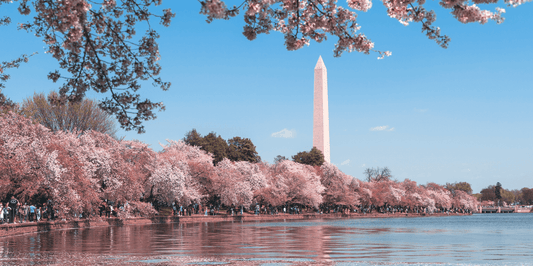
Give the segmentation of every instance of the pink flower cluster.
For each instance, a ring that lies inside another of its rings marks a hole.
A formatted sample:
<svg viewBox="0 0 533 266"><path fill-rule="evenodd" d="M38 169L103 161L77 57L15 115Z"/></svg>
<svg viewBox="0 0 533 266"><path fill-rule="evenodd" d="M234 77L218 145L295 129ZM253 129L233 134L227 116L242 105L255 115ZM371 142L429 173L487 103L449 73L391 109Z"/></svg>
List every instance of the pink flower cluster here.
<svg viewBox="0 0 533 266"><path fill-rule="evenodd" d="M310 40L320 42L326 39L328 34L338 38L334 51L334 56L339 56L345 51L350 52L354 51L368 53L374 49L374 44L363 34L359 32L360 27L357 23L355 11L368 11L372 6L372 0L346 0L350 10L339 5L337 0L245 0L239 7L227 8L224 0L199 0L202 5L201 13L206 15L209 22L215 19L227 19L237 15L240 10L244 10L244 18L245 24L243 34L250 40L254 40L259 34L277 31L284 34L285 44L288 50L297 50L309 44ZM450 40L448 36L441 34L441 29L432 25L436 19L435 11L424 9L425 0L383 0L383 4L387 9L387 15L397 20L404 25L414 22L421 23L423 32L430 38L446 49ZM464 23L478 22L483 24L492 19L498 23L503 22L502 14L504 10L499 8L494 12L479 9L475 4L490 4L499 2L499 0L474 0L471 6L467 0L440 0L440 5L446 9L450 9L455 18ZM531 0L504 0L509 6L517 6ZM377 51L380 55L380 59L391 54L389 52Z"/></svg>
<svg viewBox="0 0 533 266"><path fill-rule="evenodd" d="M152 80L154 85L164 90L168 89L171 84L156 77L161 72L161 67L157 62L160 58L157 40L160 35L147 23L149 29L142 37L136 37L136 26L140 22L149 22L152 17L158 17L162 25L169 26L171 19L175 16L170 9L164 9L162 15L153 14L151 5L160 5L162 1L120 0L89 1L85 0L21 0L18 9L22 15L29 15L34 11L31 21L19 24L19 28L33 33L44 41L46 52L53 56L64 71L51 71L48 77L55 82L61 79L65 80L59 91L61 95L69 101L80 101L88 90L104 93L109 96L102 101L101 108L115 115L123 128L127 130L136 130L141 133L145 131L142 122L156 117L154 110L164 110L164 105L159 102L152 102L147 99L142 99L138 92L140 88L139 80ZM0 25L9 23L10 19L4 18L0 20ZM7 80L8 76L0 74L1 81ZM0 0L0 4L13 2L14 1Z"/></svg>
<svg viewBox="0 0 533 266"><path fill-rule="evenodd" d="M433 183L421 186L408 179L401 182L386 179L378 181L364 182L343 173L333 164L325 163L318 168L285 160L272 165L265 162L253 163L243 161L235 162L225 159L214 166L212 154L207 153L196 146L190 146L181 141L168 141L161 152L155 152L145 144L138 141L116 140L107 135L92 131L83 133L53 132L15 113L0 114L0 199L13 194L24 201L38 197L51 198L62 213L94 213L103 199L131 204L130 213L135 211L154 212L145 202L176 202L186 206L193 203L205 204L217 202L227 206L243 206L247 208L254 204L277 206L296 204L313 208L320 208L337 206L366 208L370 207L424 209L428 210L457 208L474 209L478 203L475 198L460 191L451 192L441 186Z"/></svg>

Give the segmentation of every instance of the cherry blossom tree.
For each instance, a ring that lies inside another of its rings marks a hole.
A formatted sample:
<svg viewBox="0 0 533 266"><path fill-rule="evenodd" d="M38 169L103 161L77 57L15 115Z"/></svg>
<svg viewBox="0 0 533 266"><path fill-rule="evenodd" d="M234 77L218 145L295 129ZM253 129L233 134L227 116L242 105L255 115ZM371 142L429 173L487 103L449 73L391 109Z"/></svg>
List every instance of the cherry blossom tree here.
<svg viewBox="0 0 533 266"><path fill-rule="evenodd" d="M0 188L0 197L4 198L8 195L16 195L20 198L30 198L37 194L46 175L52 176L57 175L62 171L57 166L56 158L58 153L49 153L45 148L50 142L50 135L49 130L39 124L32 123L31 120L25 118L12 112L0 115L0 173L2 185Z"/></svg>
<svg viewBox="0 0 533 266"><path fill-rule="evenodd" d="M165 152L170 153L174 156L186 161L187 161L189 167L189 171L196 183L199 184L200 193L203 195L212 195L213 191L212 185L213 179L216 174L215 169L213 166L214 155L203 150L199 147L190 146L178 141L169 141L172 145L169 147L165 148Z"/></svg>
<svg viewBox="0 0 533 266"><path fill-rule="evenodd" d="M264 164L258 163L253 163L246 161L239 161L234 164L243 176L246 182L250 184L252 191L256 191L261 189L267 186L267 177L265 174Z"/></svg>
<svg viewBox="0 0 533 266"><path fill-rule="evenodd" d="M60 190L55 193L63 196L53 196L60 205L68 203L73 206L65 206L64 212L73 211L79 213L80 210L89 213L95 212L102 199L107 199L116 203L138 203L144 192L144 185L150 173L148 167L153 160L154 153L146 144L135 141L118 141L106 134L93 131L87 131L83 133L58 131L52 134L54 142L46 148L59 154L58 159L63 171L60 177L56 183L49 185L51 190L64 187L64 191L76 193L81 196L71 195ZM133 207L127 211L134 211ZM66 188L65 184L70 184ZM146 207L141 208L146 211Z"/></svg>
<svg viewBox="0 0 533 266"><path fill-rule="evenodd" d="M7 61L0 62L0 95L0 99L5 99L5 95L2 93L1 89L5 87L4 82L5 82L10 78L10 74L4 73L9 69L16 68L20 67L21 63L25 63L29 61L29 57L33 56L35 54L28 55L24 54L19 57L18 58ZM11 21L12 20L8 17L3 17L5 18L0 18L0 26L8 25ZM0 0L0 5L8 1L4 0Z"/></svg>
<svg viewBox="0 0 533 266"><path fill-rule="evenodd" d="M400 184L395 181L387 179L383 179L380 181L374 180L369 182L372 193L371 201L373 205L385 208L391 206L401 206L404 199L406 199L406 193Z"/></svg>
<svg viewBox="0 0 533 266"><path fill-rule="evenodd" d="M312 166L297 163L287 160L286 160L272 166L275 167L274 174L280 176L275 179L284 182L284 189L283 193L287 196L287 203L294 203L317 208L323 201L322 194L326 188L321 184L320 177Z"/></svg>
<svg viewBox="0 0 533 266"><path fill-rule="evenodd" d="M380 182L375 181L371 181L367 183L369 183L372 193L371 203L375 206L384 206L387 202L388 195L391 195L390 186L388 181Z"/></svg>
<svg viewBox="0 0 533 266"><path fill-rule="evenodd" d="M416 206L423 206L428 205L423 201L428 197L424 197L424 190L419 187L415 181L412 181L408 179L406 179L401 183L401 187L404 192L405 190L405 197L402 198L402 206L408 207L412 208Z"/></svg>
<svg viewBox="0 0 533 266"><path fill-rule="evenodd" d="M5 197L9 195L17 195L20 199L34 201L53 200L55 208L64 214L75 213L93 213L101 201L106 198L114 201L129 202L139 205L144 205L138 201L142 196L144 185L150 173L147 168L153 160L153 151L144 144L137 141L118 141L105 134L93 131L79 132L66 132L62 131L52 132L43 126L13 112L1 115L0 120L1 127L0 132L0 171L2 185L0 189L0 197Z"/></svg>
<svg viewBox="0 0 533 266"><path fill-rule="evenodd" d="M156 199L168 203L176 201L183 204L188 205L194 202L199 203L201 199L208 195L203 194L202 185L206 184L205 178L211 179L213 177L202 175L205 174L210 175L209 167L212 167L213 156L207 153L196 146L188 145L181 141L166 140L170 143L167 145L162 145L163 151L158 154L154 163L151 167L151 174L147 184L148 184L150 195Z"/></svg>
<svg viewBox="0 0 533 266"><path fill-rule="evenodd" d="M406 196L406 193L402 188L400 184L396 182L392 182L392 184L390 184L390 195L386 195L388 196L388 204L392 206L396 206L400 205L400 204L405 196Z"/></svg>
<svg viewBox="0 0 533 266"><path fill-rule="evenodd" d="M476 210L479 204L476 198L461 190L456 190L455 193L453 200L453 206L459 208L470 210Z"/></svg>
<svg viewBox="0 0 533 266"><path fill-rule="evenodd" d="M277 171L276 165L282 162L281 161L274 165L268 165L265 163L259 163L262 165L260 167L264 176L266 180L266 186L254 192L255 201L261 204L269 204L273 206L280 206L285 205L288 201L288 194L289 189L288 182L284 176L280 174L280 171Z"/></svg>
<svg viewBox="0 0 533 266"><path fill-rule="evenodd" d="M123 160L120 146L120 142L105 134L90 131L80 136L81 145L86 146L86 152L81 155L90 165L91 173L90 175L99 186L99 193L102 193L104 198L114 201L121 200L123 196L125 187L132 185L137 185L129 181L129 167Z"/></svg>
<svg viewBox="0 0 533 266"><path fill-rule="evenodd" d="M365 206L370 206L372 203L372 198L373 196L372 189L375 184L376 183L367 182L363 182L358 180L358 185L355 190L355 192L358 196L360 200L360 203Z"/></svg>
<svg viewBox="0 0 533 266"><path fill-rule="evenodd" d="M100 184L94 179L90 170L90 162L85 161L84 154L93 147L82 146L82 143L77 136L77 132L65 132L59 131L55 133L50 132L51 138L51 142L45 148L55 156L54 161L49 162L50 165L52 162L57 169L53 175L48 175L42 184L45 192L42 196L54 201L54 207L64 213L92 213L101 201L99 192Z"/></svg>
<svg viewBox="0 0 533 266"><path fill-rule="evenodd" d="M118 154L123 161L127 170L126 175L128 179L127 184L122 185L121 196L121 200L130 201L137 201L143 197L145 186L151 174L151 169L150 167L155 159L156 153L146 144L137 140L127 141L122 140L120 143L119 149L117 149Z"/></svg>
<svg viewBox="0 0 533 266"><path fill-rule="evenodd" d="M351 52L355 51L367 54L374 51L380 54L380 59L392 53L373 49L375 44L364 34L360 31L361 27L357 20L358 12L367 12L372 6L372 0L347 0L345 5L340 4L337 0L242 0L238 1L226 0L200 0L201 6L200 13L206 15L208 22L218 19L229 19L238 15L243 10L245 24L243 34L250 40L254 40L258 34L267 34L273 31L283 33L285 40L285 44L288 50L297 50L309 44L311 40L322 42L330 35L338 38L334 51L334 56L341 56L343 52ZM412 23L419 23L424 34L443 48L447 48L451 39L442 33L440 28L434 25L437 16L435 11L426 9L426 0L382 0L383 4L387 9L387 15L404 25ZM440 6L449 10L453 17L462 23L476 23L484 24L491 20L499 24L503 22L502 14L506 11L499 6L493 11L480 9L479 4L493 4L501 1L495 0L439 0ZM502 0L505 5L515 7L531 0ZM234 4L231 8L227 6L226 2Z"/></svg>
<svg viewBox="0 0 533 266"><path fill-rule="evenodd" d="M15 195L24 200L30 200L39 197L53 200L55 207L63 213L68 213L74 211L90 211L94 203L98 202L98 195L93 186L88 179L85 163L77 156L78 142L74 134L54 134L39 124L34 124L28 119L11 112L0 118L2 126L0 133L0 147L2 156L0 166L4 182L0 194L4 197L8 194Z"/></svg>
<svg viewBox="0 0 533 266"><path fill-rule="evenodd" d="M219 196L222 204L229 206L233 205L236 206L247 206L251 205L254 195L251 182L247 182L245 172L241 171L238 164L229 160L228 158L224 158L221 162L218 163L216 168L217 174L215 181L215 191Z"/></svg>
<svg viewBox="0 0 533 266"><path fill-rule="evenodd" d="M330 163L326 162L320 167L321 172L320 175L322 184L325 188L323 195L323 199L324 203L329 204L347 206L353 206L359 204L357 196L354 191L358 183L354 181L354 178L341 172L336 166Z"/></svg>
<svg viewBox="0 0 533 266"><path fill-rule="evenodd" d="M2 89L0 89L0 112L6 112L15 109L16 104L2 93Z"/></svg>
<svg viewBox="0 0 533 266"><path fill-rule="evenodd" d="M423 187L408 179L401 182L387 179L364 182L343 173L334 165L325 162L322 166L312 166L284 160L272 165L264 162L256 163L245 161L233 162L226 158L213 167L213 155L182 141L169 141L158 154L147 145L138 141L117 140L106 134L90 130L83 132L51 131L40 124L13 112L0 113L0 195L0 199L14 195L25 201L35 201L53 200L55 208L65 215L95 212L103 199L128 204L132 207L120 214L128 216L135 210L147 215L156 213L149 203L155 201L166 203L176 202L186 205L201 202L246 207L255 202L276 207L295 204L317 208L322 204L333 207L362 205L366 208L388 210L392 206L414 211L426 208L431 212L438 208L443 209L459 208L472 210L477 207L476 198L461 190L456 190L454 194L442 186L431 182Z"/></svg>
<svg viewBox="0 0 533 266"><path fill-rule="evenodd" d="M31 15L32 20L18 25L19 29L31 32L45 43L46 52L58 61L62 71L57 70L49 73L48 78L55 82L62 78L64 81L59 90L63 101L80 102L89 89L108 96L99 104L102 109L115 115L123 128L127 130L136 130L140 133L145 132L142 122L156 117L154 110L164 110L163 103L142 98L138 92L141 80L151 80L154 85L166 91L171 85L157 77L162 69L157 62L160 58L157 40L159 35L149 22L156 17L162 25L169 26L172 18L176 15L166 8L160 15L152 13L152 6L159 6L162 0L104 0L99 2L86 0L70 0L66 1L48 0L0 0L0 5L19 3L18 9L21 15ZM0 63L0 88L9 77L3 70L19 67L21 63L27 62L30 56L23 55L17 58ZM142 37L137 37L137 27L144 22L148 28ZM0 20L0 26L8 26L11 22L11 18L3 16Z"/></svg>
<svg viewBox="0 0 533 266"><path fill-rule="evenodd" d="M443 187L443 186L433 183L429 183L426 185L426 189L427 195L435 201L435 205L436 207L448 209L452 207L452 200L451 196L452 196L451 192Z"/></svg>

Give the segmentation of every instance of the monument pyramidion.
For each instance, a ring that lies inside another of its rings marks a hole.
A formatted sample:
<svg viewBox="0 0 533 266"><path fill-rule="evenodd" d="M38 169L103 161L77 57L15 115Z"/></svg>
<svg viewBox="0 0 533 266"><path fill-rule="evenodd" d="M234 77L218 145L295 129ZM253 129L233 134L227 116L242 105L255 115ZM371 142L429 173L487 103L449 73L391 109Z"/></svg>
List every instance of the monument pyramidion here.
<svg viewBox="0 0 533 266"><path fill-rule="evenodd" d="M325 162L330 163L330 148L329 125L328 98L327 75L327 70L321 56L320 56L314 70L314 109L313 116L314 114L313 123L313 146L323 152Z"/></svg>

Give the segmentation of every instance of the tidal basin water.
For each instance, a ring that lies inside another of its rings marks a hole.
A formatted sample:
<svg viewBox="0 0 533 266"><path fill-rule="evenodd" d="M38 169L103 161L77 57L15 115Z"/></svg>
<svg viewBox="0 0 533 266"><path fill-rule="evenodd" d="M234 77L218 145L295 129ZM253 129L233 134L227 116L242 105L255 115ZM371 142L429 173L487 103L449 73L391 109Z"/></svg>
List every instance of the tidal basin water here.
<svg viewBox="0 0 533 266"><path fill-rule="evenodd" d="M0 265L29 264L61 264L65 262L88 262L114 264L114 258L118 263L175 265L188 264L252 264L278 265L295 264L299 265L316 264L361 265L416 264L509 265L533 265L533 214L477 214L470 216L408 218L292 220L271 222L229 222L173 224L113 227L57 231L0 239Z"/></svg>

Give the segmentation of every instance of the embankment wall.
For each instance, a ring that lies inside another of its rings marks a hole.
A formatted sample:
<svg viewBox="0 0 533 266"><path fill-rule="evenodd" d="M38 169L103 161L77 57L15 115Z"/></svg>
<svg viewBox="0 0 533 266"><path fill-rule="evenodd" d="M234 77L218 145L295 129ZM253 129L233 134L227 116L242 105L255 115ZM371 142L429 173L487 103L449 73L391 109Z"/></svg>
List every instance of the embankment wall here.
<svg viewBox="0 0 533 266"><path fill-rule="evenodd" d="M264 221L287 220L335 219L380 218L417 217L434 217L458 215L471 215L469 214L451 214L439 213L430 215L420 214L382 214L378 213L374 214L342 214L338 213L334 214L324 214L306 213L308 214L290 215L286 214L270 215L252 215L248 214L240 215L225 215L205 216L201 215L185 216L155 216L150 218L140 217L119 219L121 218L110 218L93 220L86 219L66 221L46 221L10 224L0 224L0 238L5 237L59 230L89 228L108 226L140 225L155 224L180 223L215 222L230 221Z"/></svg>

